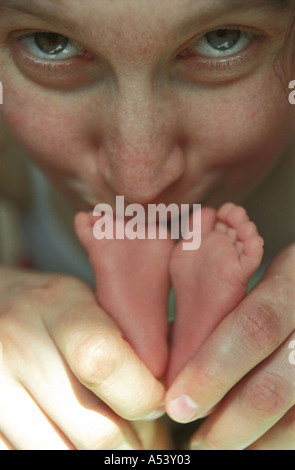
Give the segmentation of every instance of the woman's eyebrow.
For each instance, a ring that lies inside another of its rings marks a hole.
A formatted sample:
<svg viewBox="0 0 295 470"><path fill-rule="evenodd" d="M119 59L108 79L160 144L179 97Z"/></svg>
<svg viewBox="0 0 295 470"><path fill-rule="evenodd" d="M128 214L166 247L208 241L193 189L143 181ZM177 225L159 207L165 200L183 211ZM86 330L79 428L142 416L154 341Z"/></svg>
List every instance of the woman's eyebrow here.
<svg viewBox="0 0 295 470"><path fill-rule="evenodd" d="M281 9L287 6L289 6L290 2L289 0L224 0L224 2L226 9L244 9L242 10L253 8L277 9Z"/></svg>
<svg viewBox="0 0 295 470"><path fill-rule="evenodd" d="M53 16L55 12L55 16L61 12L59 11L64 9L65 5L63 0L31 0L27 1L23 0L0 0L0 9L15 10L25 13L32 14L36 16L51 17Z"/></svg>

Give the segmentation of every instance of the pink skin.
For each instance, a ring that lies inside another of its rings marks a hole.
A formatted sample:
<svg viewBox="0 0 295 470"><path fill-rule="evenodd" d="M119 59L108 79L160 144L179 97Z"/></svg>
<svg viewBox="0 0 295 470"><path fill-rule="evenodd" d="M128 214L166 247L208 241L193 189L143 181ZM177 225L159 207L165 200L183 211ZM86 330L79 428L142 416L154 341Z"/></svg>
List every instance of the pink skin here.
<svg viewBox="0 0 295 470"><path fill-rule="evenodd" d="M51 178L71 200L75 209L88 210L102 201L114 205L116 195L125 196L126 202L200 203L217 207L224 201L241 201L261 180L280 156L294 128L294 109L288 103L285 90L274 72L274 59L285 41L282 32L289 22L289 12L251 10L245 13L234 9L222 15L218 14L224 0L151 0L99 0L87 0L87 7L79 0L72 0L70 10L65 0L55 4L50 20L11 11L0 14L0 42L5 45L0 50L1 74L5 97L1 112L15 135ZM233 57L223 58L218 61L191 53L195 38L210 30L228 25L248 29L252 27L264 38L254 42ZM43 60L36 58L35 62L21 41L22 32L37 31L56 31L68 36L90 52L66 61ZM7 38L11 32L19 33L20 38L10 42ZM203 20L204 13L208 13L208 20Z"/></svg>
<svg viewBox="0 0 295 470"><path fill-rule="evenodd" d="M256 189L285 152L294 131L295 108L288 103L286 86L279 81L274 68L275 59L284 44L290 17L290 9L256 8L255 3L244 2L244 8L236 8L235 2L230 2L230 9L221 12L228 3L221 0L76 0L37 2L30 15L10 10L0 12L0 50L1 78L4 91L4 103L0 108L1 115L21 144L73 204L73 211L88 211L101 201L114 206L116 195L124 196L126 203L199 203L217 208L225 201L241 203ZM259 38L232 55L218 59L200 55L193 46L198 39L210 30L237 27L254 33ZM34 56L35 50L26 51L20 37L37 31L49 31L67 36L89 52L66 60L43 59ZM38 11L43 3L52 7L46 17ZM262 187L263 195L254 195L258 207L267 194ZM184 392L192 396L193 377ZM31 6L31 2L22 2L24 8ZM133 326L134 317L126 331Z"/></svg>
<svg viewBox="0 0 295 470"><path fill-rule="evenodd" d="M138 355L157 378L162 378L167 365L168 350L167 343L167 301L170 287L169 270L169 261L174 244L173 240L157 240L139 239L131 240L126 237L122 240L97 240L93 233L93 225L99 219L81 211L75 218L75 224L76 232L81 243L89 255L90 262L93 268L96 282L96 294L98 302L115 321L121 329L125 338L133 347Z"/></svg>
<svg viewBox="0 0 295 470"><path fill-rule="evenodd" d="M209 208L202 209L202 247L196 251L183 251L181 242L174 248L173 240L148 240L147 235L145 240L131 240L126 237L122 240L110 240L97 240L94 236L93 227L98 218L86 213L78 213L75 219L76 232L81 243L89 255L90 262L93 268L96 282L96 293L98 302L111 316L121 328L125 337L156 377L161 377L165 371L168 354L167 341L167 301L170 284L168 267L170 262L171 277L176 298L177 310L168 371L166 379L169 386L188 359L192 356L222 319L236 307L245 295L249 280L260 264L263 253L263 240L258 234L255 226L249 219L244 209L229 203L222 206L218 212ZM124 223L118 219L115 223Z"/></svg>
<svg viewBox="0 0 295 470"><path fill-rule="evenodd" d="M226 203L217 212L213 209L207 208L202 209L202 242L199 250L192 252L182 250L181 245L177 245L173 252L170 266L172 282L176 300L176 315L172 338L172 347L166 379L168 388L189 358L193 356L210 334L227 314L231 312L242 300L246 294L248 282L261 263L263 252L263 240L258 234L255 224L250 221L244 209L231 203Z"/></svg>
<svg viewBox="0 0 295 470"><path fill-rule="evenodd" d="M293 133L295 108L288 103L285 90L274 71L274 61L285 40L283 32L289 23L290 12L257 9L243 10L234 8L220 15L224 0L112 0L72 1L69 9L67 0L52 3L50 19L8 10L0 14L0 59L4 98L1 114L13 133L51 179L71 201L75 210L89 211L94 205L103 202L114 205L116 195L124 195L126 203L199 203L216 207L226 201L240 201L255 189L282 155ZM260 38L233 55L219 60L201 56L193 47L196 40L210 30L238 26L243 30L254 30ZM55 31L68 37L84 47L84 53L74 58L59 61L36 58L23 47L22 35L37 31ZM134 325L132 320L126 330Z"/></svg>

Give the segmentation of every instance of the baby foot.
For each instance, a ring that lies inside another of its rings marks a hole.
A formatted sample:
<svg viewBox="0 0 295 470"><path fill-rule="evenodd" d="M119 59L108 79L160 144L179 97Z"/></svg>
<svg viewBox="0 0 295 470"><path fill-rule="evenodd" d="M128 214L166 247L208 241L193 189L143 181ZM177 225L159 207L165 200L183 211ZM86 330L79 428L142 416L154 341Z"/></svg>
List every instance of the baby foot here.
<svg viewBox="0 0 295 470"><path fill-rule="evenodd" d="M92 214L78 213L75 219L75 229L80 242L89 255L90 262L94 272L96 288L96 296L99 304L113 319L121 329L126 340L131 344L138 355L157 378L162 377L166 368L168 355L167 336L167 302L170 286L169 263L174 243L170 240L131 239L108 239L98 240L94 237L93 230L94 223L99 219L93 217ZM114 220L114 233L116 233L117 224L125 224L122 220ZM120 226L121 233L124 226Z"/></svg>
<svg viewBox="0 0 295 470"><path fill-rule="evenodd" d="M248 282L261 263L263 252L263 240L258 234L255 224L250 221L245 210L231 203L226 203L217 212L213 209L207 208L202 209L202 240L200 249L196 251L183 251L180 243L176 246L172 254L171 265L171 276L176 302L176 316L173 328L172 341L172 348L167 376L167 384L170 385L189 358L197 351L206 339L226 315L232 312L246 294Z"/></svg>

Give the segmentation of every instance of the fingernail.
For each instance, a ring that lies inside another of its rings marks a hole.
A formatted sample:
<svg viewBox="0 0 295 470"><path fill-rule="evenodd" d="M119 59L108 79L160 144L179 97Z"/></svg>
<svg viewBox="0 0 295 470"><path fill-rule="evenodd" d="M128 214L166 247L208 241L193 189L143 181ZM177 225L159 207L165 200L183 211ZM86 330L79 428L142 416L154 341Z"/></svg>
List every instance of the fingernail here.
<svg viewBox="0 0 295 470"><path fill-rule="evenodd" d="M164 416L165 412L165 407L161 407L161 409L159 409L153 412L142 418L142 420L146 421L159 419L160 417Z"/></svg>
<svg viewBox="0 0 295 470"><path fill-rule="evenodd" d="M187 423L196 419L199 415L199 406L194 402L192 398L186 395L181 395L175 399L170 402L168 407L171 418L178 422L183 423Z"/></svg>
<svg viewBox="0 0 295 470"><path fill-rule="evenodd" d="M150 413L144 416L137 419L135 420L138 421L138 420L149 421L158 419L161 417L165 414L165 408L164 404L161 404L157 409Z"/></svg>
<svg viewBox="0 0 295 470"><path fill-rule="evenodd" d="M165 413L165 408L164 406L160 406L156 411L154 411L148 415L143 418L140 418L144 421L153 421L153 420L161 418Z"/></svg>

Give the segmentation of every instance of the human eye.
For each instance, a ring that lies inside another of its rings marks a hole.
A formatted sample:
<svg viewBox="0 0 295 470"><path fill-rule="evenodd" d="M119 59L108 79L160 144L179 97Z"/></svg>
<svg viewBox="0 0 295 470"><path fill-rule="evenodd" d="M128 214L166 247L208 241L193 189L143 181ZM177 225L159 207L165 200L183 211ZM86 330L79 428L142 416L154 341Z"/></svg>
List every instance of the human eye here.
<svg viewBox="0 0 295 470"><path fill-rule="evenodd" d="M242 51L251 43L255 40L255 35L252 33L238 29L230 29L224 28L211 31L207 33L203 36L193 45L192 50L204 57L211 58L222 58L232 56Z"/></svg>
<svg viewBox="0 0 295 470"><path fill-rule="evenodd" d="M72 39L64 35L57 32L47 31L34 31L24 32L23 31L10 33L9 42L14 60L19 69L29 78L44 85L55 86L78 86L97 79L101 74L101 70L95 57L82 46Z"/></svg>
<svg viewBox="0 0 295 470"><path fill-rule="evenodd" d="M259 52L266 36L256 31L248 30L243 28L231 26L225 26L223 27L214 29L204 33L189 43L187 47L179 52L176 57L184 73L190 78L202 81L221 81L234 78L242 75L244 71L248 71L251 66L256 64L257 60L260 56Z"/></svg>
<svg viewBox="0 0 295 470"><path fill-rule="evenodd" d="M31 55L39 59L53 60L55 61L69 59L73 58L81 53L82 49L75 41L71 40L65 36L54 32L37 32L35 33L31 33L23 37L19 41L23 48Z"/></svg>

